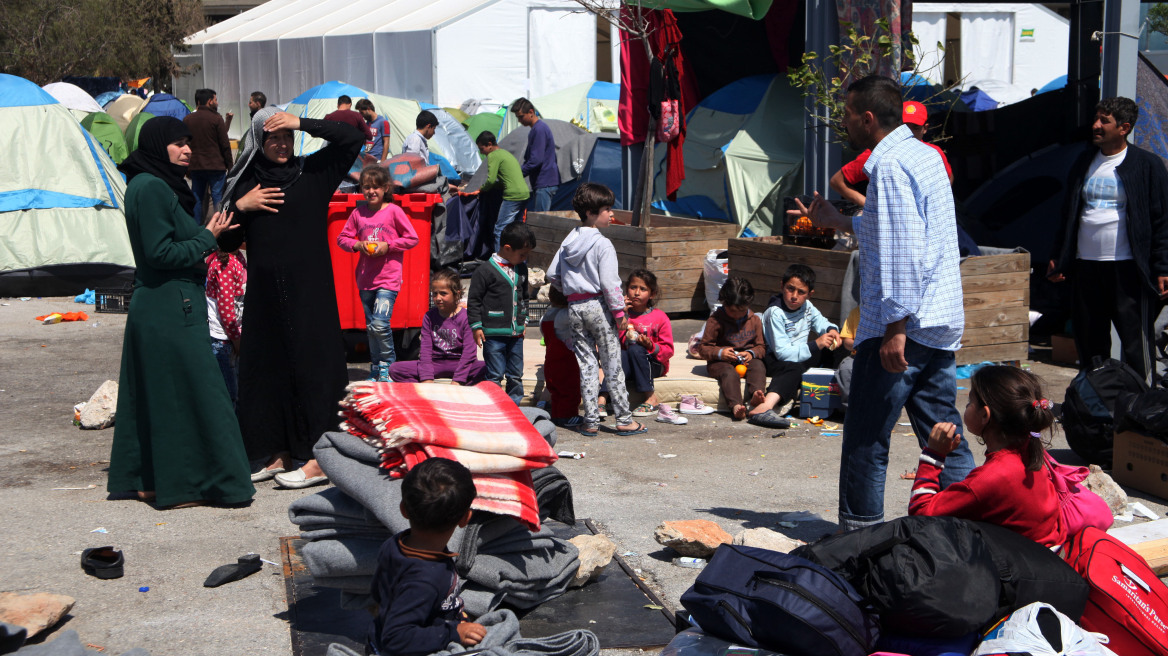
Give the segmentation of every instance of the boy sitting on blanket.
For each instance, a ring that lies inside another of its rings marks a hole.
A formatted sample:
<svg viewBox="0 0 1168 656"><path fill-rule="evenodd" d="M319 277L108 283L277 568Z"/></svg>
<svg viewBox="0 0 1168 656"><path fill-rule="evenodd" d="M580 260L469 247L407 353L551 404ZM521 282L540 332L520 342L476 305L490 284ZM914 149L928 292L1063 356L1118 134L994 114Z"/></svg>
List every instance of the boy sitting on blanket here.
<svg viewBox="0 0 1168 656"><path fill-rule="evenodd" d="M447 543L455 529L468 525L476 490L470 471L460 463L443 458L430 458L412 468L402 480L400 510L411 526L384 543L380 550L371 594L379 608L369 642L370 653L388 656L423 656L445 650L452 641L467 646L477 645L487 634L482 624L465 621L453 554L447 550Z"/></svg>

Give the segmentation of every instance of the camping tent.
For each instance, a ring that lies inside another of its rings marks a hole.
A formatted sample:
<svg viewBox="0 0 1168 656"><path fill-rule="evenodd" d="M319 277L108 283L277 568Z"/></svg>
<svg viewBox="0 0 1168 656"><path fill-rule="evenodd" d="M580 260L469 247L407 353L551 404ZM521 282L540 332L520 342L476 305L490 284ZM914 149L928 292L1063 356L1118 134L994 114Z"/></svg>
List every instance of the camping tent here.
<svg viewBox="0 0 1168 656"><path fill-rule="evenodd" d="M343 9L334 11L330 0L273 0L187 38L188 51L175 57L181 65L201 64L201 69L190 76L175 79L177 93L187 98L201 86L217 90L223 111L242 112L251 91L263 90L272 104L287 102L303 90L331 79L341 79L377 94L457 107L466 98L541 96L596 77L597 18L570 1L548 0L355 0ZM233 125L232 134L237 137L243 130Z"/></svg>
<svg viewBox="0 0 1168 656"><path fill-rule="evenodd" d="M664 200L666 148L657 149L656 189L654 206L668 214L737 222L747 236L771 235L782 222L782 197L792 195L802 188L804 105L799 91L792 88L784 75L763 75L743 78L724 87L701 101L687 116L687 136L683 148L685 175L675 201Z"/></svg>
<svg viewBox="0 0 1168 656"><path fill-rule="evenodd" d="M503 108L494 113L482 113L473 115L469 117L466 123L466 129L468 134L472 140L477 139L478 135L485 131L491 132L498 137L504 120L505 108Z"/></svg>
<svg viewBox="0 0 1168 656"><path fill-rule="evenodd" d="M434 107L426 107L440 121L434 135L430 140L431 147L437 146L438 150L443 153L453 167L462 175L473 175L478 169L482 160L477 147L465 128L449 113L445 110Z"/></svg>
<svg viewBox="0 0 1168 656"><path fill-rule="evenodd" d="M145 104L140 110L140 112L147 112L155 116L169 116L181 120L191 113L191 110L187 104L179 99L169 94L163 93L156 93L148 98Z"/></svg>
<svg viewBox="0 0 1168 656"><path fill-rule="evenodd" d="M73 84L62 82L56 82L42 86L44 90L52 96L62 105L69 109L79 121L90 113L103 111L101 106L97 103L95 99L82 89Z"/></svg>
<svg viewBox="0 0 1168 656"><path fill-rule="evenodd" d="M110 115L124 132L135 115L143 108L146 103L144 99L132 94L124 94L104 106L105 112Z"/></svg>
<svg viewBox="0 0 1168 656"><path fill-rule="evenodd" d="M98 104L103 107L123 95L121 91L117 90L118 91L109 91L98 94L95 99Z"/></svg>
<svg viewBox="0 0 1168 656"><path fill-rule="evenodd" d="M132 152L136 150L138 146L138 136L143 124L148 120L155 116L147 111L141 111L136 113L125 130L124 137L128 152Z"/></svg>
<svg viewBox="0 0 1168 656"><path fill-rule="evenodd" d="M122 207L125 189L123 178L93 137L79 125L68 109L32 82L15 76L0 74L0 148L5 154L0 166L0 296L74 294L100 283L108 284L112 278L123 277L134 264Z"/></svg>
<svg viewBox="0 0 1168 656"><path fill-rule="evenodd" d="M545 119L546 123L551 130L555 142L557 162L562 183L579 177L585 168L591 155L597 136L569 122L553 119ZM512 154L522 163L524 157L530 128L521 126L498 141L498 145Z"/></svg>
<svg viewBox="0 0 1168 656"><path fill-rule="evenodd" d="M609 82L583 82L582 83L542 97L530 99L541 117L568 121L591 132L617 132L617 114L620 92L620 85ZM505 135L520 125L513 113L507 112L504 118L501 135Z"/></svg>
<svg viewBox="0 0 1168 656"><path fill-rule="evenodd" d="M128 156L129 152L123 133L119 128L116 122L107 113L98 111L89 114L81 120L81 125L94 136L100 145L116 164L120 164Z"/></svg>

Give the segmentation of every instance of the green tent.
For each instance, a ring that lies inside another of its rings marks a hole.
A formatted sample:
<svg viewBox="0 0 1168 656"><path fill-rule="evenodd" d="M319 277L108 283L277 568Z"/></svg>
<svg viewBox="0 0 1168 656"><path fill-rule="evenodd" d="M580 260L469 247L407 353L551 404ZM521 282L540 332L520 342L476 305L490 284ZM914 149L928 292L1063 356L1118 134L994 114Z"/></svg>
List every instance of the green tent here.
<svg viewBox="0 0 1168 656"><path fill-rule="evenodd" d="M464 127L465 127L470 116L465 112L460 109L451 107L442 108Z"/></svg>
<svg viewBox="0 0 1168 656"><path fill-rule="evenodd" d="M485 131L491 132L497 136L503 123L503 115L499 113L481 113L469 117L466 124L467 131L473 141L477 139L478 135ZM505 111L505 108L499 111Z"/></svg>
<svg viewBox="0 0 1168 656"><path fill-rule="evenodd" d="M125 141L128 153L132 153L138 148L138 136L142 126L149 119L154 118L153 114L144 111L140 111L131 119L125 130Z"/></svg>
<svg viewBox="0 0 1168 656"><path fill-rule="evenodd" d="M81 125L94 136L101 146L110 156L116 164L120 164L129 154L125 138L121 130L112 117L103 112L92 112L81 120Z"/></svg>
<svg viewBox="0 0 1168 656"><path fill-rule="evenodd" d="M734 222L741 226L743 236L764 236L780 233L783 225L782 199L802 190L804 121L804 104L800 91L791 87L785 75L759 75L740 79L706 97L688 114L686 139L683 147L685 175L674 202L665 198L665 167L666 147L657 147L654 207L666 214Z"/></svg>

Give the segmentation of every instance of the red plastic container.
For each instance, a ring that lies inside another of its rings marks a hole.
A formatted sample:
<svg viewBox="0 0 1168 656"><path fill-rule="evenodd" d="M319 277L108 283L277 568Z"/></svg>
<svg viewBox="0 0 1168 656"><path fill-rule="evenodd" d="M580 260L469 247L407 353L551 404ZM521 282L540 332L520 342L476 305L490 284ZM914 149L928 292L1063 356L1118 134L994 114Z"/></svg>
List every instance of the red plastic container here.
<svg viewBox="0 0 1168 656"><path fill-rule="evenodd" d="M404 210L419 238L419 244L403 254L402 286L395 303L391 324L392 329L420 328L424 314L429 308L431 219L434 206L442 202L439 194L412 193L393 196L392 200ZM364 198L359 194L334 194L328 212L328 235L341 328L345 330L367 328L355 276L359 255L342 250L337 244L336 240L351 213Z"/></svg>

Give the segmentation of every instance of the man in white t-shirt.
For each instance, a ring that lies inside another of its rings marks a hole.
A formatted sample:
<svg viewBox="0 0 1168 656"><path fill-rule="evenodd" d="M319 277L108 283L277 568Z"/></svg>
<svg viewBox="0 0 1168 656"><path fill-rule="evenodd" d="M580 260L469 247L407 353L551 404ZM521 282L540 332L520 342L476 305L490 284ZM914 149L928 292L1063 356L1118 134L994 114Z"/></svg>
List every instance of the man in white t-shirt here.
<svg viewBox="0 0 1168 656"><path fill-rule="evenodd" d="M1126 142L1138 117L1138 106L1130 98L1116 97L1100 101L1092 129L1093 148L1083 154L1073 168L1067 203L1066 221L1061 229L1048 268L1048 278L1054 282L1073 279L1072 325L1081 368L1090 368L1094 357L1108 358L1111 351L1111 327L1113 323L1121 343L1122 359L1151 384L1154 371L1153 323L1168 292L1168 174L1160 157Z"/></svg>

